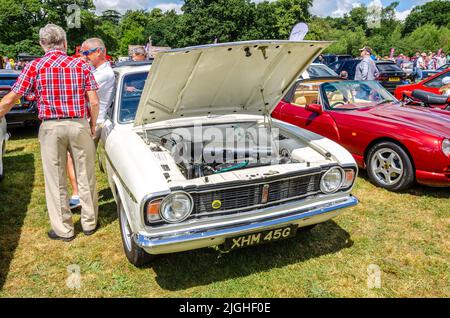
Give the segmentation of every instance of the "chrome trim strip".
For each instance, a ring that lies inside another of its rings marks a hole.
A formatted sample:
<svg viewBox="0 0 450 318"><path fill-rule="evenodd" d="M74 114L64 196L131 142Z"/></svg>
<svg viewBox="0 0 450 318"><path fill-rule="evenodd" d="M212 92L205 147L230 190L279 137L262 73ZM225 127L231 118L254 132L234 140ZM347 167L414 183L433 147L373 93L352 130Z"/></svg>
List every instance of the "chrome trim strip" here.
<svg viewBox="0 0 450 318"><path fill-rule="evenodd" d="M159 247L163 246L174 245L192 241L216 238L219 237L230 237L246 233L254 232L279 225L295 222L302 219L309 218L314 216L331 212L335 210L350 207L356 205L359 201L354 197L350 195L343 200L336 200L333 205L317 205L314 209L303 211L301 209L297 210L297 214L281 217L274 219L267 219L245 225L238 225L226 228L206 229L196 232L178 234L168 237L153 237L139 233L132 236L138 246L145 248Z"/></svg>

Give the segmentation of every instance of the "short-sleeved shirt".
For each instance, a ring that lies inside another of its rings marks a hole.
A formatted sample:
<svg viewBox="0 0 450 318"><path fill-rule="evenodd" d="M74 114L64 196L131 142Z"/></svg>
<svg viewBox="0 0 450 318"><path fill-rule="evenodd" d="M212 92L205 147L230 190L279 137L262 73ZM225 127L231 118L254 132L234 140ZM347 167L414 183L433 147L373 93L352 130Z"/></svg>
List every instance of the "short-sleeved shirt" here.
<svg viewBox="0 0 450 318"><path fill-rule="evenodd" d="M95 69L94 68L93 73L94 77L98 85L98 89L97 93L99 100L99 113L97 123L101 123L104 122L107 110L111 103L113 95L115 83L115 77L114 72L111 67L109 61L107 61Z"/></svg>
<svg viewBox="0 0 450 318"><path fill-rule="evenodd" d="M88 101L86 95L87 91L97 90L98 86L91 71L90 66L85 62L79 59L69 56L64 52L60 50L50 50L43 57L33 61L26 66L11 89L14 92L21 95L32 93L36 96L40 119L71 117L86 118L88 115Z"/></svg>

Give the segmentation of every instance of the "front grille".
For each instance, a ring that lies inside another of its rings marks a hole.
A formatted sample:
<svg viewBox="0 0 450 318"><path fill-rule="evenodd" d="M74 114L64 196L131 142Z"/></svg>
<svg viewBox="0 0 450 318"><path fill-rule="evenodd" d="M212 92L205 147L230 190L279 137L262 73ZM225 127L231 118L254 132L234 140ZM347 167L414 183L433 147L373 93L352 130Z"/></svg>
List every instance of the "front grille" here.
<svg viewBox="0 0 450 318"><path fill-rule="evenodd" d="M268 205L318 192L320 189L320 174L313 175L293 177L285 180L281 180L260 184L241 187L230 188L203 193L193 193L194 207L193 215L213 213L228 212L256 209L262 205L263 195L263 187L268 184L267 202L263 204ZM213 208L214 202L217 207L220 200L220 208Z"/></svg>

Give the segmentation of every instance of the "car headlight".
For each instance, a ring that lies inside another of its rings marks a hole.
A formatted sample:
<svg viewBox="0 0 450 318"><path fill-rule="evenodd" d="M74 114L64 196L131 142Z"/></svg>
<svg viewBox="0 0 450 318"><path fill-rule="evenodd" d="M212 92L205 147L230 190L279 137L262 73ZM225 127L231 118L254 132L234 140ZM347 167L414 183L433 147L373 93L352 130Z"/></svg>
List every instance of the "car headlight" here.
<svg viewBox="0 0 450 318"><path fill-rule="evenodd" d="M448 139L444 139L442 143L442 150L444 154L448 157L450 157L450 140Z"/></svg>
<svg viewBox="0 0 450 318"><path fill-rule="evenodd" d="M344 180L344 173L343 169L338 167L334 167L329 170L322 176L320 184L321 191L325 193L331 193L335 192L340 189Z"/></svg>
<svg viewBox="0 0 450 318"><path fill-rule="evenodd" d="M176 223L180 222L184 220L191 214L193 207L193 202L192 197L188 194L184 192L176 192L165 197L161 203L160 210L160 215L166 222L171 223Z"/></svg>

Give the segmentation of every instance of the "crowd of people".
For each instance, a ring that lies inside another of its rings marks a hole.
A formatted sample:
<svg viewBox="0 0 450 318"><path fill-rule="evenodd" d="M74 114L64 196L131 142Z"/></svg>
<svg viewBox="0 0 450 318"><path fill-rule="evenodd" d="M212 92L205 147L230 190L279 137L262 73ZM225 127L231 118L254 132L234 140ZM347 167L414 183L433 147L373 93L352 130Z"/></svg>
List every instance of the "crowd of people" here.
<svg viewBox="0 0 450 318"><path fill-rule="evenodd" d="M441 49L439 52L416 52L414 56L408 56L404 54L399 54L395 57L390 57L386 56L384 57L376 56L372 55L371 58L375 60L391 60L403 69L406 67L406 64L411 63L413 64L413 72L415 80L421 80L423 77L423 70L437 70L448 63L449 63L450 59L450 55L446 55Z"/></svg>
<svg viewBox="0 0 450 318"><path fill-rule="evenodd" d="M9 58L8 56L0 56L0 69L11 70L22 70L28 63L28 61L24 61L20 60L15 61L13 58Z"/></svg>

